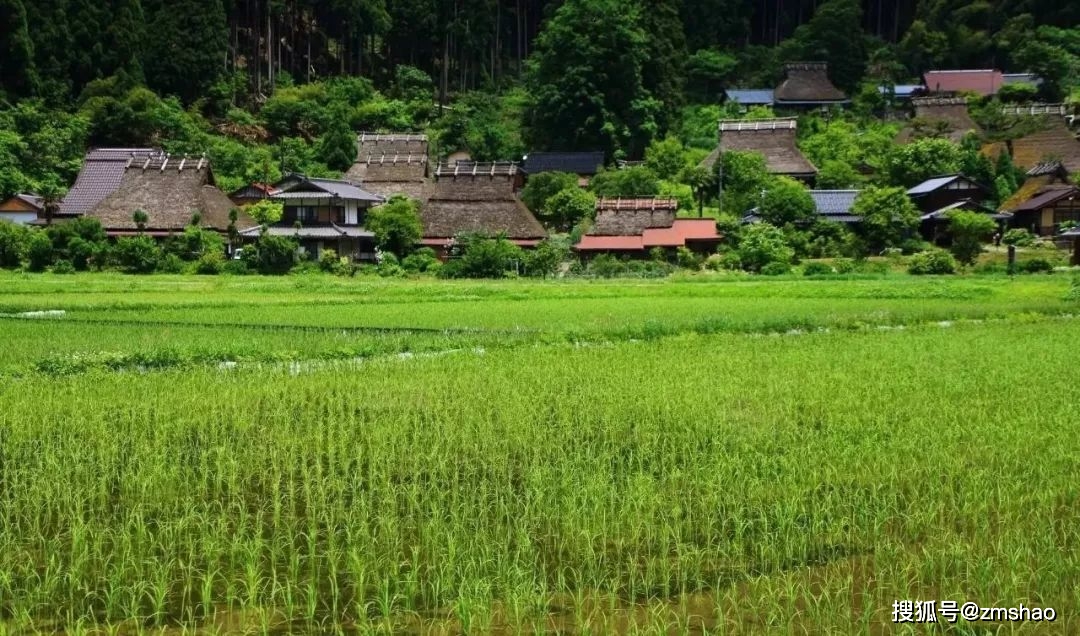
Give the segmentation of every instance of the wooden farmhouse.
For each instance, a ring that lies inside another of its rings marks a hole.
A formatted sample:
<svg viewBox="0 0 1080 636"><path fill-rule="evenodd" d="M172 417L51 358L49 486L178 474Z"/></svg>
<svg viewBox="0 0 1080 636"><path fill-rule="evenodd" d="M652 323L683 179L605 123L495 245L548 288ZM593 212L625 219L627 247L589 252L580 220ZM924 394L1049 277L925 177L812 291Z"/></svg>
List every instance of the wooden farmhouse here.
<svg viewBox="0 0 1080 636"><path fill-rule="evenodd" d="M355 162L345 175L346 180L358 184L367 192L388 199L395 195L402 195L419 200L425 200L429 185L429 143L426 134L381 134L364 132L358 136L358 154Z"/></svg>
<svg viewBox="0 0 1080 636"><path fill-rule="evenodd" d="M301 177L269 197L274 201L283 203L283 215L279 222L266 228L254 227L242 233L246 239L255 239L264 231L273 236L284 236L296 239L302 252L318 257L329 248L339 255L357 261L372 261L376 260L375 236L363 226L368 209L385 201L382 197L366 191L348 181L316 178Z"/></svg>
<svg viewBox="0 0 1080 636"><path fill-rule="evenodd" d="M816 178L817 169L799 150L796 143L797 123L796 118L776 118L759 120L724 120L719 123L719 143L712 153L704 159L700 165L711 172L724 152L734 151L757 152L764 156L767 168L771 174L786 176L812 184Z"/></svg>
<svg viewBox="0 0 1080 636"><path fill-rule="evenodd" d="M522 248L533 248L548 236L546 231L515 193L515 182L519 175L519 167L512 162L478 163L459 162L452 165L442 164L435 170L435 181L430 190L430 195L421 207L422 245L434 248L444 258L448 257L457 237L464 234L478 234L492 237L503 236Z"/></svg>
<svg viewBox="0 0 1080 636"><path fill-rule="evenodd" d="M197 215L201 227L224 234L228 232L230 221L229 217L234 205L224 193L216 187L209 160L204 157L175 157L163 154L141 156L130 156L125 160L118 184L113 191L86 212L86 216L98 219L109 236L117 237L141 234L157 237L164 237L185 230ZM244 230L254 226L256 222L241 212L236 224L236 230ZM147 216L147 221L141 229L133 218L136 210L142 210Z"/></svg>
<svg viewBox="0 0 1080 636"><path fill-rule="evenodd" d="M985 214L1003 226L1012 215L996 212L985 204L990 195L990 190L985 186L961 174L954 174L933 177L909 189L907 193L920 212L920 233L925 240L938 244L947 239L948 231L949 214L955 211L962 210Z"/></svg>
<svg viewBox="0 0 1080 636"><path fill-rule="evenodd" d="M681 246L703 254L714 252L722 237L717 232L714 219L676 219L678 204L674 199L652 198L611 199L601 199L597 202L595 223L593 229L583 236L574 249L585 258L599 254L610 254L634 258L647 258L653 249L658 248L671 253Z"/></svg>
<svg viewBox="0 0 1080 636"><path fill-rule="evenodd" d="M0 220L4 220L15 224L24 225L33 223L44 216L45 207L43 198L34 194L27 193L25 194L17 194L6 200L0 202Z"/></svg>
<svg viewBox="0 0 1080 636"><path fill-rule="evenodd" d="M896 142L904 144L920 138L945 138L958 143L968 133L981 134L981 130L970 116L966 99L958 97L918 97L911 100L915 115L898 134Z"/></svg>
<svg viewBox="0 0 1080 636"><path fill-rule="evenodd" d="M1029 199L1010 208L1012 227L1024 229L1041 236L1053 236L1061 230L1063 224L1080 222L1080 187L1073 185L1057 185L1044 188L1037 194Z"/></svg>

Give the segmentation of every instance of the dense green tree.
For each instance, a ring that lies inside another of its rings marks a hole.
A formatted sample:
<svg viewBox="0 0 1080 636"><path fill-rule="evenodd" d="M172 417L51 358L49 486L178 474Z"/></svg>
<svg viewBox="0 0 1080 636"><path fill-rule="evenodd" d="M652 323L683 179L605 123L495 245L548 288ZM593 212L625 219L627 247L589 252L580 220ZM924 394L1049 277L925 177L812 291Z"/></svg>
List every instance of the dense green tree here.
<svg viewBox="0 0 1080 636"><path fill-rule="evenodd" d="M539 218L544 224L563 232L569 231L572 227L586 218L593 216L596 203L595 195L576 187L562 190L549 197L545 203Z"/></svg>
<svg viewBox="0 0 1080 636"><path fill-rule="evenodd" d="M35 93L38 87L34 58L34 49L28 29L27 14L22 0L0 0L0 99L6 94L12 98L26 96Z"/></svg>
<svg viewBox="0 0 1080 636"><path fill-rule="evenodd" d="M790 264L795 255L793 249L787 244L783 231L779 228L766 222L762 222L747 226L740 232L738 254L741 265L744 269L754 272L760 272L763 268L772 263Z"/></svg>
<svg viewBox="0 0 1080 636"><path fill-rule="evenodd" d="M743 0L683 0L681 7L686 40L692 50L721 46L729 46L735 42L745 42L750 33L750 19L754 9L753 5Z"/></svg>
<svg viewBox="0 0 1080 636"><path fill-rule="evenodd" d="M983 242L989 238L997 228L996 222L988 215L969 211L957 210L949 214L948 232L951 238L950 250L957 260L966 265L973 265L982 250Z"/></svg>
<svg viewBox="0 0 1080 636"><path fill-rule="evenodd" d="M767 222L777 226L782 226L788 224L804 224L813 220L816 216L816 206L813 199L804 185L796 180L786 177L780 177L771 180L767 187L758 210L758 215Z"/></svg>
<svg viewBox="0 0 1080 636"><path fill-rule="evenodd" d="M68 0L67 17L71 40L71 77L74 91L78 92L90 81L120 74L134 81L140 81L143 76L141 64L144 46L147 40L146 21L139 0L116 0L106 3L95 0ZM155 38L165 34L154 33Z"/></svg>
<svg viewBox="0 0 1080 636"><path fill-rule="evenodd" d="M15 224L5 219L0 219L0 268L16 268L20 266L28 237L28 231L24 226Z"/></svg>
<svg viewBox="0 0 1080 636"><path fill-rule="evenodd" d="M656 114L657 127L661 134L667 131L684 99L684 65L688 54L680 11L681 0L639 0L638 17L639 26L647 37L647 54L642 66L642 81L644 88L662 105Z"/></svg>
<svg viewBox="0 0 1080 636"><path fill-rule="evenodd" d="M548 200L557 193L564 190L579 189L578 176L574 174L561 172L543 172L530 176L521 192L521 199L532 212L539 215L543 213Z"/></svg>
<svg viewBox="0 0 1080 636"><path fill-rule="evenodd" d="M148 38L143 63L148 85L159 93L179 96L186 103L205 95L207 90L224 72L228 41L225 11L221 0L169 0L162 2L153 0L146 5L157 5L153 12L147 11L146 17L152 37Z"/></svg>
<svg viewBox="0 0 1080 636"><path fill-rule="evenodd" d="M722 188L721 207L722 211L741 217L754 207L760 205L761 199L772 178L767 169L764 156L757 152L728 151L723 154L716 167L718 171L722 171Z"/></svg>
<svg viewBox="0 0 1080 636"><path fill-rule="evenodd" d="M386 203L371 210L366 217L365 226L375 234L377 244L381 250L393 253L396 257L403 258L414 249L421 237L422 228L419 216L419 202L403 196L394 196Z"/></svg>
<svg viewBox="0 0 1080 636"><path fill-rule="evenodd" d="M917 229L919 222L919 213L904 189L900 187L870 187L861 191L853 203L851 213L861 217L860 230L874 252L886 248L898 246Z"/></svg>
<svg viewBox="0 0 1080 636"><path fill-rule="evenodd" d="M670 180L676 179L688 166L684 149L681 143L677 138L669 136L661 140L654 140L649 146L645 154L645 165L661 179Z"/></svg>
<svg viewBox="0 0 1080 636"><path fill-rule="evenodd" d="M710 49L699 49L687 58L685 67L686 85L688 97L697 101L710 102L719 98L726 84L730 80L738 62L736 58L729 54Z"/></svg>
<svg viewBox="0 0 1080 636"><path fill-rule="evenodd" d="M890 183L901 186L911 187L932 176L954 173L960 170L963 158L963 154L959 146L947 139L928 138L915 140L911 143L896 147L888 159L888 171Z"/></svg>
<svg viewBox="0 0 1080 636"><path fill-rule="evenodd" d="M859 0L828 0L818 7L812 18L795 32L794 45L802 58L808 60L822 60L828 62L829 76L837 86L850 92L858 86L865 74L867 56L862 26L862 8Z"/></svg>
<svg viewBox="0 0 1080 636"><path fill-rule="evenodd" d="M334 111L336 115L331 115L331 120L325 133L320 137L316 146L319 157L331 169L344 172L352 166L356 159L357 153L357 136L349 127L347 120L344 116L344 110L340 108Z"/></svg>
<svg viewBox="0 0 1080 636"><path fill-rule="evenodd" d="M660 181L655 173L646 166L634 166L622 169L603 171L594 176L590 184L590 190L598 197L645 197L659 195Z"/></svg>
<svg viewBox="0 0 1080 636"><path fill-rule="evenodd" d="M603 150L609 159L620 153L639 156L658 129L655 118L661 105L643 85L642 70L649 52L648 38L639 25L636 7L617 0L565 0L537 39L526 77L526 86L533 100L526 116L532 144L540 149L583 150Z"/></svg>

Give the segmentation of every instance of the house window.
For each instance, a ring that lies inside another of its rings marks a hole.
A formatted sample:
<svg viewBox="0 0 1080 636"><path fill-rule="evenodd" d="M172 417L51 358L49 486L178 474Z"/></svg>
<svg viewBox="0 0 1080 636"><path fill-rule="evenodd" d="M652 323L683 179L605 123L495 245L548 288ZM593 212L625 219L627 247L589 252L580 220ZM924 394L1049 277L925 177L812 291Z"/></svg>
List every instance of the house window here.
<svg viewBox="0 0 1080 636"><path fill-rule="evenodd" d="M315 222L317 218L316 208L312 206L298 206L294 208L294 219L303 223L308 223Z"/></svg>
<svg viewBox="0 0 1080 636"><path fill-rule="evenodd" d="M338 224L344 224L346 221L345 207L332 207L331 210L330 217L333 223Z"/></svg>
<svg viewBox="0 0 1080 636"><path fill-rule="evenodd" d="M1054 214L1054 224L1058 226L1067 222L1080 222L1080 208L1075 208L1071 209L1055 209Z"/></svg>

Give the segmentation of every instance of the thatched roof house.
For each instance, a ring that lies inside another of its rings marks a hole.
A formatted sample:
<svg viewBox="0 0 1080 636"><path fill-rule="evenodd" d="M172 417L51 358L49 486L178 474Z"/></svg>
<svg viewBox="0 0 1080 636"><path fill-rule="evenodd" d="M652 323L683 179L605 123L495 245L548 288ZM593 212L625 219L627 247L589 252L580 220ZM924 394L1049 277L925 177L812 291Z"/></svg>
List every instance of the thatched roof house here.
<svg viewBox="0 0 1080 636"><path fill-rule="evenodd" d="M88 150L75 182L60 203L55 219L72 218L85 214L96 206L119 187L128 165L133 159L140 160L164 154L159 148L95 148Z"/></svg>
<svg viewBox="0 0 1080 636"><path fill-rule="evenodd" d="M400 194L419 200L426 198L428 190L428 159L429 143L426 134L389 134L361 133L358 137L358 153L356 161L346 174L345 179L360 184L367 191L385 198Z"/></svg>
<svg viewBox="0 0 1080 636"><path fill-rule="evenodd" d="M898 134L897 143L908 143L916 139L928 137L944 137L958 143L968 132L982 134L979 127L970 116L966 100L962 98L950 97L920 97L911 99L916 115Z"/></svg>
<svg viewBox="0 0 1080 636"><path fill-rule="evenodd" d="M486 163L458 163L451 165L440 165L435 172L436 181L431 188L429 198L423 203L420 216L423 228L422 244L447 250L457 235L474 233L490 236L502 235L522 247L534 247L548 235L543 227L514 193L515 180L518 175L518 165L508 162Z"/></svg>
<svg viewBox="0 0 1080 636"><path fill-rule="evenodd" d="M109 235L123 235L133 233L139 229L132 216L137 209L145 212L148 218L145 228L146 234L159 236L182 230L190 224L195 213L200 216L200 226L225 233L230 225L229 212L235 206L224 193L216 187L209 162L205 157L173 157L166 155L156 155L143 158L130 157L125 165L121 180L115 191L87 212L87 216L98 218ZM241 230L256 226L255 221L241 212L235 226Z"/></svg>
<svg viewBox="0 0 1080 636"><path fill-rule="evenodd" d="M719 129L720 142L715 150L701 162L701 166L712 171L723 152L740 151L758 152L764 156L769 171L774 174L810 181L816 177L817 169L799 150L796 143L797 123L796 118L775 118L760 120L725 120L720 122Z"/></svg>
<svg viewBox="0 0 1080 636"><path fill-rule="evenodd" d="M615 253L623 255L643 257L654 248L672 249L686 247L702 252L712 251L721 239L713 219L676 219L678 202L672 199L656 198L612 199L599 199L596 206L596 220L593 229L581 239L574 249L583 254Z"/></svg>
<svg viewBox="0 0 1080 636"><path fill-rule="evenodd" d="M1022 168L1031 168L1041 163L1052 161L1060 162L1071 175L1080 172L1080 142L1069 128L1064 115L1066 111L1062 105L1037 105L1024 107L1008 107L1003 110L1006 115L1026 118L1030 117L1035 124L1036 130L1019 138L984 146L983 153L995 159L1003 151L1010 152L1014 164Z"/></svg>
<svg viewBox="0 0 1080 636"><path fill-rule="evenodd" d="M675 219L678 207L678 200L655 197L643 198L602 198L597 201L594 227L588 234L595 235L617 236L636 235L643 233L646 229L671 227Z"/></svg>
<svg viewBox="0 0 1080 636"><path fill-rule="evenodd" d="M845 93L833 85L828 76L828 68L826 62L793 62L784 65L785 78L774 91L774 99L777 107L792 106L823 106L843 104L849 101Z"/></svg>
<svg viewBox="0 0 1080 636"><path fill-rule="evenodd" d="M1024 183L1006 200L1001 203L999 209L1007 212L1012 211L1025 202L1054 187L1067 187L1071 185L1068 172L1060 161L1048 161L1036 165L1026 172Z"/></svg>

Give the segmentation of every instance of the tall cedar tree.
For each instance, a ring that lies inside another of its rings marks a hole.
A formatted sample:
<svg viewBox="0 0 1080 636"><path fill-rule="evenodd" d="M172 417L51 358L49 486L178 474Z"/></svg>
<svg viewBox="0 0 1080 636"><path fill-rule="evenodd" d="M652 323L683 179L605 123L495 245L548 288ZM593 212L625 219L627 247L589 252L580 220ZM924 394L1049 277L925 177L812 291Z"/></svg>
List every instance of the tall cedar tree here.
<svg viewBox="0 0 1080 636"><path fill-rule="evenodd" d="M0 98L6 93L10 97L21 97L30 95L36 92L37 82L33 58L33 47L28 31L27 14L22 0L0 0Z"/></svg>
<svg viewBox="0 0 1080 636"><path fill-rule="evenodd" d="M698 50L704 48L729 48L734 45L746 43L750 34L750 17L754 10L753 5L743 0L682 0L681 5L686 40L690 50Z"/></svg>
<svg viewBox="0 0 1080 636"><path fill-rule="evenodd" d="M648 54L648 38L639 26L637 12L619 0L567 0L558 10L538 37L525 82L533 101L527 115L532 144L538 149L575 150L603 150L609 159L621 150L639 157L656 130L655 115L660 106L643 86L642 69Z"/></svg>
<svg viewBox="0 0 1080 636"><path fill-rule="evenodd" d="M71 82L70 73L72 57L67 13L68 7L68 0L34 0L28 10L28 17L34 26L30 34L33 41L35 65L39 76L40 94L52 103L63 103L71 97Z"/></svg>
<svg viewBox="0 0 1080 636"><path fill-rule="evenodd" d="M861 29L862 11L859 0L829 0L820 6L808 23L798 28L795 33L795 43L801 57L808 60L822 60L828 62L829 75L834 84L850 93L856 89L865 74L867 57L865 37Z"/></svg>
<svg viewBox="0 0 1080 636"><path fill-rule="evenodd" d="M177 95L188 104L201 96L223 73L228 44L228 32L226 28L226 16L221 0L169 0L163 2L156 0L146 2L150 31L155 36L148 39L144 65L149 86L160 93Z"/></svg>
<svg viewBox="0 0 1080 636"><path fill-rule="evenodd" d="M121 74L139 82L143 78L141 63L143 48L147 35L144 15L139 0L116 0L106 3L96 0L68 0L68 21L71 39L71 77L74 91L77 95L87 83L93 80Z"/></svg>
<svg viewBox="0 0 1080 636"><path fill-rule="evenodd" d="M642 68L642 80L645 87L663 106L657 114L657 123L660 134L666 132L672 123L671 119L682 105L685 81L684 62L688 55L683 25L679 11L682 0L641 0L639 8L639 25L648 38L648 54Z"/></svg>

